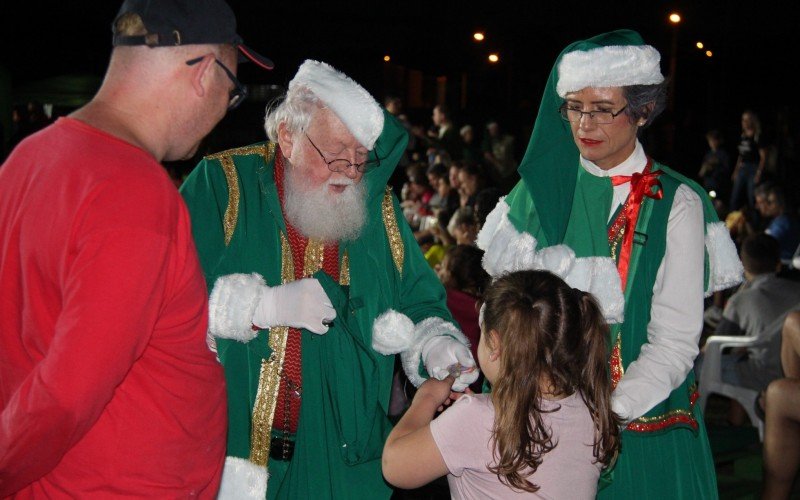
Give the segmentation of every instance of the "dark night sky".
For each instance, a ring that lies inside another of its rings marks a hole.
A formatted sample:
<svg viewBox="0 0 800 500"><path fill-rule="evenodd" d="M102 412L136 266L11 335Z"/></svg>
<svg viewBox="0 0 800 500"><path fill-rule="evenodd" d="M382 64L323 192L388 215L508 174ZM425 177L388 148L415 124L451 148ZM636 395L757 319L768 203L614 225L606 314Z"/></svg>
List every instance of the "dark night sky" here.
<svg viewBox="0 0 800 500"><path fill-rule="evenodd" d="M280 2L230 0L239 21L239 32L251 46L274 59L277 69L265 74L243 65L239 72L244 83L286 84L303 58L315 58L331 63L363 84L379 99L394 89L387 81L383 54L391 54L393 65L423 71L427 76L448 75L451 88L457 87L462 73L469 75L468 109L460 110L462 120L478 124L490 116L498 116L522 135L532 124L545 79L558 52L571 41L618 28L633 28L662 53L662 72L668 73L673 29L665 20L670 10L678 10L685 20L678 28L676 115L680 127L692 129L701 138L707 128L718 127L736 135L741 111L751 106L762 114L765 122L773 121L781 108L797 109L796 100L777 99L791 86L787 70L797 63L790 59L789 39L800 27L800 16L781 7L792 2L631 1L561 2L456 2L407 0L403 2L330 2L302 0ZM101 77L110 53L110 24L119 6L119 1L3 1L0 10L3 51L0 62L11 74L12 89L54 75L90 73ZM477 27L487 32L487 39L481 47L471 41L471 34ZM501 63L491 67L484 57L490 48L501 53ZM703 40L715 55L710 60L693 46L696 40ZM411 110L412 117L428 120L429 109Z"/></svg>

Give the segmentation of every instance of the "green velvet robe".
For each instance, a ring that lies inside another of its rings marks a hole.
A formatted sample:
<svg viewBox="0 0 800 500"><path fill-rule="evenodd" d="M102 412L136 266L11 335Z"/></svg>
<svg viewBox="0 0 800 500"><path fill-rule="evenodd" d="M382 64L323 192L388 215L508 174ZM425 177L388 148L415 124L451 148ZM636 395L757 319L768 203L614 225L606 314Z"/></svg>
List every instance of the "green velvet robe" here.
<svg viewBox="0 0 800 500"><path fill-rule="evenodd" d="M415 323L434 316L453 322L445 304L445 290L424 258L394 196L385 185L406 145L407 137L401 126L385 112L385 127L374 149L382 165L364 176L369 195L368 220L358 240L340 243L340 266L344 255L349 263L349 285L339 285L322 272L316 273L337 311L337 318L325 336L302 330L302 400L293 458L288 462L269 460L268 498L389 498L392 489L382 478L380 458L384 441L391 427L387 412L396 356L380 354L372 348L372 327L375 319L390 308L406 315ZM259 144L206 157L194 170L181 188L191 214L194 235L209 289L219 276L234 273L260 273L270 287L281 284L281 235L287 235L273 174L274 154L281 154L275 144ZM226 373L229 417L228 456L248 458L251 452L252 418L262 361L271 357L268 329L247 343L218 338L218 354Z"/></svg>

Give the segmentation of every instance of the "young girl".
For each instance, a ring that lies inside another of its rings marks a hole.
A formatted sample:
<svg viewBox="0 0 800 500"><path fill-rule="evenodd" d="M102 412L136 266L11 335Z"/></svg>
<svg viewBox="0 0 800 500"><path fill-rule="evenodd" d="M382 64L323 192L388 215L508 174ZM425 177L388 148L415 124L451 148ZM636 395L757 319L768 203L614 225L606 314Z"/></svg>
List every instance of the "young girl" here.
<svg viewBox="0 0 800 500"><path fill-rule="evenodd" d="M388 482L401 488L417 488L447 473L452 498L491 498L530 497L594 499L601 470L612 463L619 449L620 422L610 407L611 383L607 368L608 330L597 305L590 295L571 288L561 279L546 271L520 271L500 277L486 290L478 353L480 365L493 390L490 394L464 395L434 421L434 414L450 401L452 377L442 381L430 379L420 386L410 407L388 437L382 457L383 473Z"/></svg>

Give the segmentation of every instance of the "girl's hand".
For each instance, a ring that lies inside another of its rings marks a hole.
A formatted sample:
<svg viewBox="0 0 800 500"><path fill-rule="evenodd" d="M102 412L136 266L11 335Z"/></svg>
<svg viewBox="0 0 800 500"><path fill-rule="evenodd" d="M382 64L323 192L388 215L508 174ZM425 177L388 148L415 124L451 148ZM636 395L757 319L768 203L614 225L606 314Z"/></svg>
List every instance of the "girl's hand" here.
<svg viewBox="0 0 800 500"><path fill-rule="evenodd" d="M438 407L438 411L443 411L444 407L450 404L451 400L451 390L452 386L455 381L455 377L449 376L442 380L438 380L434 378L427 379L418 389L414 397L414 401L427 402Z"/></svg>

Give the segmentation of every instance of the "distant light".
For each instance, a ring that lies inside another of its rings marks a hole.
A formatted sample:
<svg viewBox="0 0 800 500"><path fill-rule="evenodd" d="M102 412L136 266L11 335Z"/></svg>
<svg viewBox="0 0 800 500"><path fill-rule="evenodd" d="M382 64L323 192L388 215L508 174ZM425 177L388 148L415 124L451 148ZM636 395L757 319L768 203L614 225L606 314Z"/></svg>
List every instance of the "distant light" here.
<svg viewBox="0 0 800 500"><path fill-rule="evenodd" d="M484 40L485 38L485 36L483 32L475 32L473 35L474 40L479 41L479 42Z"/></svg>
<svg viewBox="0 0 800 500"><path fill-rule="evenodd" d="M677 24L681 22L681 16L677 13L674 12L669 15L669 21L673 23L673 24Z"/></svg>
<svg viewBox="0 0 800 500"><path fill-rule="evenodd" d="M704 48L704 44L702 42L698 41L696 44L696 46L698 49L702 49Z"/></svg>
<svg viewBox="0 0 800 500"><path fill-rule="evenodd" d="M495 53L491 53L493 54L489 54L488 59L491 63L497 63L499 60L499 55Z"/></svg>
<svg viewBox="0 0 800 500"><path fill-rule="evenodd" d="M716 191L712 190L710 191L709 192L709 196L712 198L716 198L717 194Z"/></svg>
<svg viewBox="0 0 800 500"><path fill-rule="evenodd" d="M383 59L385 62L389 62L391 59L392 58L388 55L385 55L383 58Z"/></svg>
<svg viewBox="0 0 800 500"><path fill-rule="evenodd" d="M712 51L708 50L705 53L706 56L710 58L710 57L714 56L713 55Z"/></svg>

